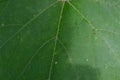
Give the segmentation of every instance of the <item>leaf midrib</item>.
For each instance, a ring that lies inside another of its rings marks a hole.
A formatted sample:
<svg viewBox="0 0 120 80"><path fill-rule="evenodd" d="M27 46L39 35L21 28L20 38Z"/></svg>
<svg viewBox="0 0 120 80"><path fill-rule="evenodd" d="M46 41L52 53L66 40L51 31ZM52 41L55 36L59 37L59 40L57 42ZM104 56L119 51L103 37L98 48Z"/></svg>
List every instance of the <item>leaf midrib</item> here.
<svg viewBox="0 0 120 80"><path fill-rule="evenodd" d="M59 18L58 23L58 25L55 38L53 52L51 61L50 68L48 78L48 80L51 80L52 73L54 61L56 48L57 46L58 39L60 28L61 23L63 14L64 8L66 1L64 1L63 0L62 5Z"/></svg>

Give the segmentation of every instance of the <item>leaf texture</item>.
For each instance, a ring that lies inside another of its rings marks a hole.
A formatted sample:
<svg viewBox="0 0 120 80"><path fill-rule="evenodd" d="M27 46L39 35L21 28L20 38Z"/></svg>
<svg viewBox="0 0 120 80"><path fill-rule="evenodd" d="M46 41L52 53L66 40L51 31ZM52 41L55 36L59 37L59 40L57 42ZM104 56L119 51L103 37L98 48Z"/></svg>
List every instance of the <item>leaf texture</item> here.
<svg viewBox="0 0 120 80"><path fill-rule="evenodd" d="M120 80L119 72L120 68L120 40L120 15L119 7L120 1L118 0L69 0L13 0L0 0L0 80Z"/></svg>

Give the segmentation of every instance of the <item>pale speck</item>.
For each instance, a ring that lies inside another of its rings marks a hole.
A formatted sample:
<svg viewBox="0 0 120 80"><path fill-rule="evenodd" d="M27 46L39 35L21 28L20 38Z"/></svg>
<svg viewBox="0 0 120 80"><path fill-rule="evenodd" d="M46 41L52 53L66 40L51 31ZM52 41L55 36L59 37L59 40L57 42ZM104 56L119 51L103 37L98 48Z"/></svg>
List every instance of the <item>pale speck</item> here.
<svg viewBox="0 0 120 80"><path fill-rule="evenodd" d="M97 2L98 2L98 0L94 0Z"/></svg>
<svg viewBox="0 0 120 80"><path fill-rule="evenodd" d="M3 22L1 26L4 27L5 25Z"/></svg>
<svg viewBox="0 0 120 80"><path fill-rule="evenodd" d="M108 66L105 66L105 69L108 69Z"/></svg>
<svg viewBox="0 0 120 80"><path fill-rule="evenodd" d="M86 59L87 63L89 60L90 59Z"/></svg>
<svg viewBox="0 0 120 80"><path fill-rule="evenodd" d="M56 64L58 64L57 60L55 63Z"/></svg>
<svg viewBox="0 0 120 80"><path fill-rule="evenodd" d="M106 26L109 26L109 24L106 24Z"/></svg>

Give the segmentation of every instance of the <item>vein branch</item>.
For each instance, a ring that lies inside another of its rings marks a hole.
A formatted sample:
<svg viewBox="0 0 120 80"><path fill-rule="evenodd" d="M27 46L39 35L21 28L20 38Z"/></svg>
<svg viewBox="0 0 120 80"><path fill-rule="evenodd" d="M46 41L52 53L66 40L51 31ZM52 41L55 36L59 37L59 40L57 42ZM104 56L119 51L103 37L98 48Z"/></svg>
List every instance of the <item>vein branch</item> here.
<svg viewBox="0 0 120 80"><path fill-rule="evenodd" d="M10 41L12 39L19 33L32 22L35 20L43 13L47 10L58 2L57 0L56 2L55 2L47 7L47 8L44 9L40 12L27 22L15 33L9 38L1 45L0 44L0 48L1 48L7 44L9 40Z"/></svg>
<svg viewBox="0 0 120 80"><path fill-rule="evenodd" d="M104 42L110 51L111 55L113 55L113 57L118 61L116 62L120 63L119 58L119 56L115 50L114 50L112 45L110 45L109 41L108 41L103 37L100 35L101 38Z"/></svg>
<svg viewBox="0 0 120 80"><path fill-rule="evenodd" d="M120 35L120 33L118 32L114 32L116 31L110 30L101 29L97 29L95 30L102 32L100 31L104 32L108 32L113 34Z"/></svg>
<svg viewBox="0 0 120 80"><path fill-rule="evenodd" d="M19 74L21 75L18 75L16 80L19 80L20 78L25 72L28 67L31 63L35 56L37 55L41 48L42 48L46 45L52 40L56 37L52 37L54 38L50 38L50 39L46 41L41 45L40 46L36 51L31 57L26 64L23 69L21 73Z"/></svg>
<svg viewBox="0 0 120 80"><path fill-rule="evenodd" d="M71 63L72 67L73 68L76 75L77 80L79 80L80 76L79 78L78 72L74 66L73 63L73 58L72 60L71 55L69 55L66 47L60 39L58 39L58 41L61 45L65 51L66 54L70 63Z"/></svg>
<svg viewBox="0 0 120 80"><path fill-rule="evenodd" d="M95 26L91 23L92 22L88 20L77 8L69 1L67 1L70 6L81 16L84 20L87 20L85 21L89 24L92 29L96 29Z"/></svg>

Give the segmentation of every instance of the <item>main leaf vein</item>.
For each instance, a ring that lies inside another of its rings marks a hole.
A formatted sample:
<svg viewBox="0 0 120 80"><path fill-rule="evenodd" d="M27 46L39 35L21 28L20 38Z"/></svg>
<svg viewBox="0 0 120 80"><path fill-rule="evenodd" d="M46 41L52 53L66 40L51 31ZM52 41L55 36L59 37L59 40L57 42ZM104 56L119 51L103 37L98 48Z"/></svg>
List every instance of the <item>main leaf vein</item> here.
<svg viewBox="0 0 120 80"><path fill-rule="evenodd" d="M48 80L51 80L51 78L53 67L53 63L54 61L56 48L57 44L58 38L60 27L61 22L62 20L62 16L64 8L65 2L67 1L63 1L62 4L62 6L59 19L58 26L56 34L54 47L53 52L52 58L51 61L49 73L48 78Z"/></svg>

